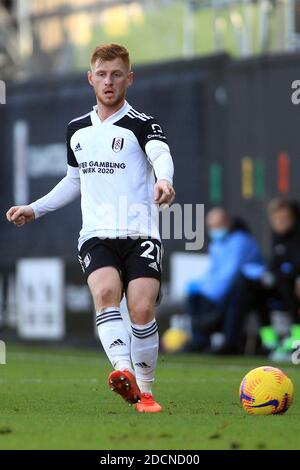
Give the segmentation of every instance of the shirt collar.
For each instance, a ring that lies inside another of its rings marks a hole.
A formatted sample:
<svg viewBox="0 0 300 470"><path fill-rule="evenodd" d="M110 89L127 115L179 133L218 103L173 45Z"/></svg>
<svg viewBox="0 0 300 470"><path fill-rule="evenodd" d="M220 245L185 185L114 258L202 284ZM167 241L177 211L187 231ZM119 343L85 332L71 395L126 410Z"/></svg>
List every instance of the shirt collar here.
<svg viewBox="0 0 300 470"><path fill-rule="evenodd" d="M116 113L113 114L103 121L101 121L99 117L97 112L98 108L98 105L93 106L93 110L91 114L91 117L93 125L103 125L109 123L113 123L117 121L123 117L125 115L126 115L130 108L130 106L126 100L124 104Z"/></svg>

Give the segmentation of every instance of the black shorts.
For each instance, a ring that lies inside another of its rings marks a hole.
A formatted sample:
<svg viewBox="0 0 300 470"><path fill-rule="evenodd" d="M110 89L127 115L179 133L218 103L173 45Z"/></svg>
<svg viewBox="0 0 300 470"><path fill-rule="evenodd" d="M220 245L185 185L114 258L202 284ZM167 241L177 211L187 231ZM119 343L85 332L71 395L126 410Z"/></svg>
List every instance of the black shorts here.
<svg viewBox="0 0 300 470"><path fill-rule="evenodd" d="M155 278L161 282L161 271L162 249L161 242L155 239L135 238L127 238L103 239L95 237L85 242L80 249L78 258L86 279L94 271L100 268L110 266L114 267L119 271L125 292L128 284L131 280L143 277Z"/></svg>

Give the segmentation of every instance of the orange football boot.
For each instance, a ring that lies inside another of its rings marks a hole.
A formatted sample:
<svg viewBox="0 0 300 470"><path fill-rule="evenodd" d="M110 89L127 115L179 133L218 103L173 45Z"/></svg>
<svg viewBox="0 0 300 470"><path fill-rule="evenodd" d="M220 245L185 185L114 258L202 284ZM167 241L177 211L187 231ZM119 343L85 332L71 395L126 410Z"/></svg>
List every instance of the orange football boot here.
<svg viewBox="0 0 300 470"><path fill-rule="evenodd" d="M130 404L135 404L141 400L141 393L136 381L135 376L127 369L122 371L120 370L115 370L111 372L108 378L108 385L112 391L120 395L126 401Z"/></svg>
<svg viewBox="0 0 300 470"><path fill-rule="evenodd" d="M138 412L143 413L153 413L160 412L162 411L162 407L156 402L151 394L147 393L142 393L140 402L135 404L135 407Z"/></svg>

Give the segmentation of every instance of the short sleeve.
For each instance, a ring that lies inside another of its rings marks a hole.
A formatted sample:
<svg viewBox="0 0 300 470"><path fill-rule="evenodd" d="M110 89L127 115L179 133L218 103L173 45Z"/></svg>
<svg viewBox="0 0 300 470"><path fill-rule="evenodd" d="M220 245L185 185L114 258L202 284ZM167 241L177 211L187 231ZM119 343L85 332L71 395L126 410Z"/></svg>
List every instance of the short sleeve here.
<svg viewBox="0 0 300 470"><path fill-rule="evenodd" d="M162 142L167 143L167 139L165 134L161 126L155 119L152 119L147 121L143 124L139 140L141 147L144 151L147 143L153 140L158 140Z"/></svg>

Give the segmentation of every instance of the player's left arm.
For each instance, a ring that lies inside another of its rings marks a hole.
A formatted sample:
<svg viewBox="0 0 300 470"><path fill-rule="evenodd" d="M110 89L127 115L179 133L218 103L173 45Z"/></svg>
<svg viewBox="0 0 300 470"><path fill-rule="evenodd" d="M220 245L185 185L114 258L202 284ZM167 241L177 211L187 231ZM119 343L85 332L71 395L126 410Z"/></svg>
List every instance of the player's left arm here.
<svg viewBox="0 0 300 470"><path fill-rule="evenodd" d="M165 204L170 205L173 201L175 197L175 191L173 187L173 181L174 167L169 148L167 144L158 140L152 140L146 144L145 152L148 158L153 167L157 181L154 187L154 202L160 205Z"/></svg>
<svg viewBox="0 0 300 470"><path fill-rule="evenodd" d="M154 195L155 203L160 204L158 205L165 204L170 205L173 201L175 197L175 191L173 187L173 183L174 167L172 158L169 147L166 140L166 137L160 125L153 119L149 123L148 121L143 137L143 147L149 161L153 167L157 181L154 188Z"/></svg>

